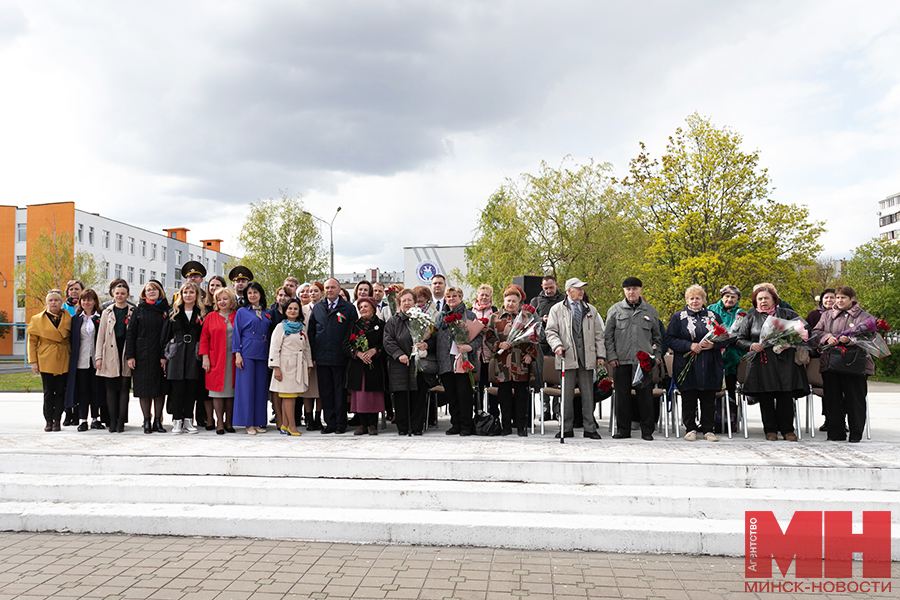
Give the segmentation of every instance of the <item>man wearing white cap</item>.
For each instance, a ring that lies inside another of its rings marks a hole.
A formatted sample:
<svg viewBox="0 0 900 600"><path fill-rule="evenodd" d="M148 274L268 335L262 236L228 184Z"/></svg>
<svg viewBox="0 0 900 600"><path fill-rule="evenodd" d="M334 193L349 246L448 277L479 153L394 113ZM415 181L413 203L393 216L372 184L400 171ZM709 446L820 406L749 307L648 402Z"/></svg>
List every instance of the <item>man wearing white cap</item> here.
<svg viewBox="0 0 900 600"><path fill-rule="evenodd" d="M598 362L605 360L604 323L596 308L583 300L586 283L577 278L569 278L565 284L567 299L550 308L546 328L547 343L556 356L555 365L558 371L565 365L565 370L573 376L565 376L563 395L565 400L563 431L565 437L573 437L573 402L576 377L582 398L583 436L592 439L601 439L593 414L593 372Z"/></svg>

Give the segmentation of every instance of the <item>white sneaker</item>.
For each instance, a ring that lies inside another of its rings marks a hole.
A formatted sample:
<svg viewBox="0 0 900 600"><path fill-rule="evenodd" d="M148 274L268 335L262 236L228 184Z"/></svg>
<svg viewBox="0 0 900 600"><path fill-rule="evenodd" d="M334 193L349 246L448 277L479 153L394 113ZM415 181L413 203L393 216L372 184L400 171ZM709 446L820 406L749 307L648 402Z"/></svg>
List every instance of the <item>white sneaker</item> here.
<svg viewBox="0 0 900 600"><path fill-rule="evenodd" d="M697 432L692 430L687 433L683 438L687 441L692 441L690 442L696 441L697 437Z"/></svg>
<svg viewBox="0 0 900 600"><path fill-rule="evenodd" d="M180 420L177 420L173 421L173 428L171 433L175 434L179 434L183 433L182 425L182 421Z"/></svg>
<svg viewBox="0 0 900 600"><path fill-rule="evenodd" d="M184 419L183 423L183 427L186 432L190 434L194 434L198 433L198 429L194 426L191 419Z"/></svg>
<svg viewBox="0 0 900 600"><path fill-rule="evenodd" d="M713 442L718 442L719 440L716 435L712 432L707 432L704 437L705 437L706 441Z"/></svg>

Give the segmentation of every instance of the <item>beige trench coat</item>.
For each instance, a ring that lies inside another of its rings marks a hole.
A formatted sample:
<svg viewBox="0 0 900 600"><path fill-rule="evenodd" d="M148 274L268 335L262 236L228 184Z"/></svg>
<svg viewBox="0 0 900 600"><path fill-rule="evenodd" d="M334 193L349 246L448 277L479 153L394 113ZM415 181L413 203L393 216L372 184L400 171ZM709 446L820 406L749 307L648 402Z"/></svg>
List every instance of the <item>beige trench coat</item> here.
<svg viewBox="0 0 900 600"><path fill-rule="evenodd" d="M131 371L124 359L124 346L122 356L117 351L115 332L116 317L113 310L115 305L111 304L101 314L94 357L101 362L101 366L95 374L100 377L113 378L121 376L130 377ZM128 305L128 317L132 314L134 306ZM124 369L120 373L120 366L124 362Z"/></svg>
<svg viewBox="0 0 900 600"><path fill-rule="evenodd" d="M309 370L312 366L311 351L307 335L303 332L286 336L280 323L272 334L268 365L272 370L276 367L280 368L282 376L282 381L278 381L273 375L270 386L270 391L283 394L301 394L309 388Z"/></svg>

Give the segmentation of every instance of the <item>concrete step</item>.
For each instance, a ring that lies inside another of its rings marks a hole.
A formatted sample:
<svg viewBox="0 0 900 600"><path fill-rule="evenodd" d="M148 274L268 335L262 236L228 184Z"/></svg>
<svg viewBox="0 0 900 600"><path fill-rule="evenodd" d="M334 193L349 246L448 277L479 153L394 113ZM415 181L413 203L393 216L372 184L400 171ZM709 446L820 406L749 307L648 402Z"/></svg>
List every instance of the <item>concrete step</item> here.
<svg viewBox="0 0 900 600"><path fill-rule="evenodd" d="M824 498L820 490L729 488L704 488L681 486L649 486L532 484L509 482L435 481L330 479L171 475L108 475L96 476L0 474L0 500L12 502L53 502L87 504L119 503L237 505L267 507L367 510L371 507L390 507L394 510L481 511L533 513L529 523L547 514L568 514L594 517L611 515L691 518L701 520L741 520L746 510L771 510L777 515L788 515L797 510L849 510L859 514L864 510L890 510L900 504L900 491L832 491Z"/></svg>
<svg viewBox="0 0 900 600"><path fill-rule="evenodd" d="M843 467L838 466L715 464L671 461L647 462L603 461L600 455L596 461L554 458L522 460L507 457L447 458L376 456L370 457L344 457L325 454L301 457L271 456L206 456L122 453L118 454L26 452L5 451L0 466L0 473L86 476L107 475L204 475L410 481L512 482L565 485L682 486L697 488L721 488L900 491L900 469L879 466Z"/></svg>

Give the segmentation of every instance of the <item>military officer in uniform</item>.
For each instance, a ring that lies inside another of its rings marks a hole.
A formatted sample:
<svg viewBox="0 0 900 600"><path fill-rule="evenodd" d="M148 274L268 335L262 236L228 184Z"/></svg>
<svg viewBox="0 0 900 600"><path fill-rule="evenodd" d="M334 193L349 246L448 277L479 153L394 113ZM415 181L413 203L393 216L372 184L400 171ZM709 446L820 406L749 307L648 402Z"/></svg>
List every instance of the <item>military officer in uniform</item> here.
<svg viewBox="0 0 900 600"><path fill-rule="evenodd" d="M207 294L202 285L203 281L207 274L206 269L202 263L198 261L192 260L187 262L182 266L181 271L182 276L186 282L195 283L201 290L201 298L197 300L198 305L205 303ZM173 297L173 304L177 296L177 291Z"/></svg>
<svg viewBox="0 0 900 600"><path fill-rule="evenodd" d="M244 291L251 281L253 281L253 275L249 268L239 265L230 270L228 277L232 282L233 287L238 299L238 307L248 306Z"/></svg>

